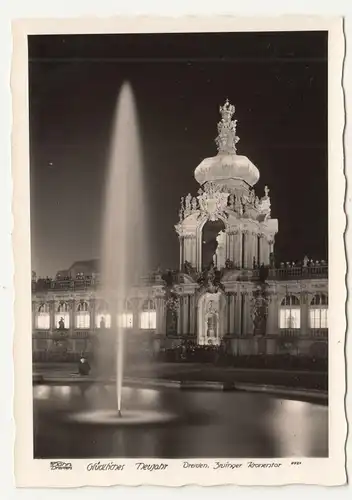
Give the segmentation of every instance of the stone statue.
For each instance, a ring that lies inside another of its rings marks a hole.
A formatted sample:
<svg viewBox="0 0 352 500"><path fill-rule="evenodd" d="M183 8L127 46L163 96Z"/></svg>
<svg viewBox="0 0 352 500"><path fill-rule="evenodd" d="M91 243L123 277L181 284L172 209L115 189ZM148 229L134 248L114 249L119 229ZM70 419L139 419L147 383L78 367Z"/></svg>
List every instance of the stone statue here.
<svg viewBox="0 0 352 500"><path fill-rule="evenodd" d="M197 210L197 201L196 197L193 197L192 200L192 210L195 211Z"/></svg>
<svg viewBox="0 0 352 500"><path fill-rule="evenodd" d="M307 267L308 265L309 259L307 255L306 255L303 260L303 267Z"/></svg>
<svg viewBox="0 0 352 500"><path fill-rule="evenodd" d="M191 208L191 203L192 197L190 193L186 196L185 203L185 208L186 212L189 212Z"/></svg>
<svg viewBox="0 0 352 500"><path fill-rule="evenodd" d="M217 243L217 247L213 258L214 264L218 269L219 269L225 266L225 242L226 234L224 230L223 230L218 233L218 234L216 238Z"/></svg>
<svg viewBox="0 0 352 500"><path fill-rule="evenodd" d="M59 324L58 325L60 330L66 329L65 328L64 318L62 316L59 321Z"/></svg>

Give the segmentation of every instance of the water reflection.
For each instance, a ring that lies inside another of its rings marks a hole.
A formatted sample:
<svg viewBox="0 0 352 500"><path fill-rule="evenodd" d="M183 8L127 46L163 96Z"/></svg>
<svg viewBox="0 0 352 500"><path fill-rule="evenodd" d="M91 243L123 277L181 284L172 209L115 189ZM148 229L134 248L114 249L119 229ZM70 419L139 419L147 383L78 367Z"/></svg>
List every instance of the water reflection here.
<svg viewBox="0 0 352 500"><path fill-rule="evenodd" d="M129 409L170 411L178 414L178 420L172 424L126 428L73 425L66 423L62 416L69 412L80 411L94 407L110 408L115 406L112 396L115 388L103 385L87 386L85 392L78 384L70 386L35 386L34 391L34 430L35 456L43 458L126 457L194 458L198 457L247 458L259 458L305 456L323 457L328 455L328 408L306 402L277 399L264 394L253 394L233 392L207 392L129 388L124 388L123 401Z"/></svg>

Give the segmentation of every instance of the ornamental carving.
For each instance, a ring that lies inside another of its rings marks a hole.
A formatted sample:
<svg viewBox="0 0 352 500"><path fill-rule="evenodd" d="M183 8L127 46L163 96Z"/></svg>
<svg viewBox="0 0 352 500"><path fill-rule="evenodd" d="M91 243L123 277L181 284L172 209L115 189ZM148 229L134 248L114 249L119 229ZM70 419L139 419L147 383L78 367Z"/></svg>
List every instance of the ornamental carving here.
<svg viewBox="0 0 352 500"><path fill-rule="evenodd" d="M254 335L265 335L266 331L266 325L268 314L269 299L269 295L264 286L259 288L253 292L251 304L251 314L253 322L254 328Z"/></svg>
<svg viewBox="0 0 352 500"><path fill-rule="evenodd" d="M208 220L213 221L217 220L220 218L227 218L226 209L227 209L228 199L229 193L222 191L224 189L213 183L209 182L204 185L204 190L201 189L197 192L199 193L198 198L201 215L206 216Z"/></svg>

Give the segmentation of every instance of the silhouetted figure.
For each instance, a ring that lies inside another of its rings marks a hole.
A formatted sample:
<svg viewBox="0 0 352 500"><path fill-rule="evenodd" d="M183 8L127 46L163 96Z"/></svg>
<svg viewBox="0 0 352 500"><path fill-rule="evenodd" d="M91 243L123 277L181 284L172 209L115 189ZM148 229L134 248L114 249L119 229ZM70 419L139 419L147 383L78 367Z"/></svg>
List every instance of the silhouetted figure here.
<svg viewBox="0 0 352 500"><path fill-rule="evenodd" d="M61 317L58 324L59 325L59 329L61 330L65 329L65 326L64 319L65 318Z"/></svg>
<svg viewBox="0 0 352 500"><path fill-rule="evenodd" d="M273 252L271 252L269 256L270 264L270 266L272 269L275 268L275 257Z"/></svg>
<svg viewBox="0 0 352 500"><path fill-rule="evenodd" d="M262 264L259 269L259 280L263 283L267 280L268 276L268 268L263 265L265 264Z"/></svg>
<svg viewBox="0 0 352 500"><path fill-rule="evenodd" d="M85 376L89 375L91 368L89 364L87 359L82 355L79 361L78 370L78 371L81 376Z"/></svg>
<svg viewBox="0 0 352 500"><path fill-rule="evenodd" d="M103 316L100 321L100 329L105 329L106 327L105 319Z"/></svg>

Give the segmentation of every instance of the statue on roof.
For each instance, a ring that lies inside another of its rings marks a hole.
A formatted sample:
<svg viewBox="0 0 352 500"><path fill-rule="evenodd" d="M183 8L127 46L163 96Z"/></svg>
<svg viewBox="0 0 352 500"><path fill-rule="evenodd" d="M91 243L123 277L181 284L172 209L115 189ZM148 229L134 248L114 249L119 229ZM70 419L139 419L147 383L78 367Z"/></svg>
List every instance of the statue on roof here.
<svg viewBox="0 0 352 500"><path fill-rule="evenodd" d="M265 219L265 220L269 218L270 218L271 210L271 206L270 197L268 196L269 190L268 186L265 186L264 191L265 195L259 200L258 207L259 212L264 215Z"/></svg>
<svg viewBox="0 0 352 500"><path fill-rule="evenodd" d="M187 197L186 195L185 204L185 211L188 213L190 211L191 207L191 203L192 197L190 193L188 193Z"/></svg>
<svg viewBox="0 0 352 500"><path fill-rule="evenodd" d="M218 135L215 141L218 149L218 154L236 154L236 145L240 138L236 134L237 120L232 120L232 116L234 115L235 111L235 106L229 103L229 100L227 99L224 105L219 108L220 113L222 118L217 127L218 131Z"/></svg>

